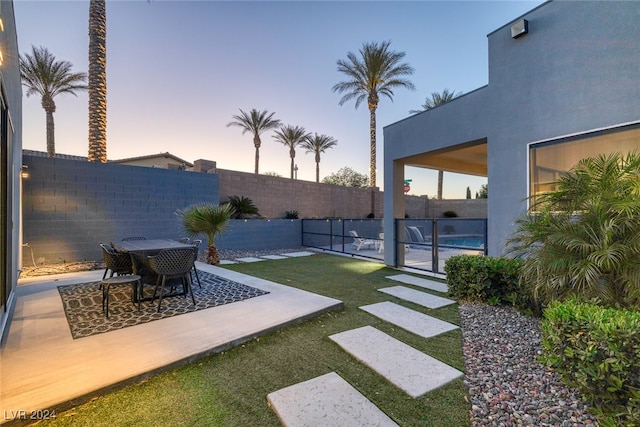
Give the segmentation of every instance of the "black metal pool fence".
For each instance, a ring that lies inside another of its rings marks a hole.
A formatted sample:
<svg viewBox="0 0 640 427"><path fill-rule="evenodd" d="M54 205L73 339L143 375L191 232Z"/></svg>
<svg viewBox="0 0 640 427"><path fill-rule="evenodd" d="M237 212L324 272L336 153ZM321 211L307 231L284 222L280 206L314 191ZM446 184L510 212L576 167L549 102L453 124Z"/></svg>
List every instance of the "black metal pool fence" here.
<svg viewBox="0 0 640 427"><path fill-rule="evenodd" d="M399 249L396 254L394 265L400 267L409 267L436 273L444 273L444 262L451 256L462 254L487 254L487 218L440 218L418 219L394 219L396 239L394 243ZM384 260L384 232L382 219L302 219L302 242L304 246L380 260ZM397 253L403 251L404 255Z"/></svg>

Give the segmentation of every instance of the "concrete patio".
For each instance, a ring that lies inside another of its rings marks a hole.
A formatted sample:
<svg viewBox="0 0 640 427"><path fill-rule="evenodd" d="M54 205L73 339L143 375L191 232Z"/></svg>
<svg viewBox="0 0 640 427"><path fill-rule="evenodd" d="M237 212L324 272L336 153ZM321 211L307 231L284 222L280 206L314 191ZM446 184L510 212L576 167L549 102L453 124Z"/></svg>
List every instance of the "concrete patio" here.
<svg viewBox="0 0 640 427"><path fill-rule="evenodd" d="M141 380L154 374L224 350L327 311L342 308L340 301L213 266L197 263L199 269L257 288L267 290L269 294L238 302L74 340L71 335L57 287L61 285L96 281L102 278L103 270L33 278L21 280L17 290L17 302L8 337L0 353L0 409L4 415L0 423L9 423L24 412L54 408L61 410L78 404L104 392Z"/></svg>

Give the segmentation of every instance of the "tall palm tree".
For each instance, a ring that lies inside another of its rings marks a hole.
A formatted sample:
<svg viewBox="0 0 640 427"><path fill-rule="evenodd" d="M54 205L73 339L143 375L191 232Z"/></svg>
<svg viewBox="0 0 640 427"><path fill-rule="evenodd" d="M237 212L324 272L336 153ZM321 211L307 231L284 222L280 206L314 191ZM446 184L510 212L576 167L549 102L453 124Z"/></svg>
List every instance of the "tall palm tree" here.
<svg viewBox="0 0 640 427"><path fill-rule="evenodd" d="M347 60L337 60L337 70L347 75L348 79L333 86L333 91L344 94L339 103L341 105L348 101L355 99L356 110L363 100L367 100L370 113L370 187L376 187L376 112L379 102L380 95L384 95L393 100L393 89L400 87L415 90L414 84L403 77L413 74L413 68L405 63L400 63L406 53L389 50L390 41L379 43L375 42L365 43L359 51L359 57L351 51L347 55Z"/></svg>
<svg viewBox="0 0 640 427"><path fill-rule="evenodd" d="M290 169L291 179L294 179L294 170L295 148L305 140L309 135L303 127L297 126L286 125L275 131L274 139L280 142L289 148L289 153L291 161Z"/></svg>
<svg viewBox="0 0 640 427"><path fill-rule="evenodd" d="M75 73L71 71L72 65L69 61L58 61L46 48L32 46L32 54L26 54L20 57L20 68L22 83L27 89L26 96L37 94L41 96L41 102L46 114L46 130L47 152L48 157L55 157L55 138L53 114L56 110L54 96L65 93L76 95L77 90L87 90L85 83L87 77L86 73Z"/></svg>
<svg viewBox="0 0 640 427"><path fill-rule="evenodd" d="M307 150L306 153L315 153L316 171L316 182L319 183L319 174L320 154L331 148L337 144L337 140L327 135L319 135L315 132L313 136L309 135L300 145Z"/></svg>
<svg viewBox="0 0 640 427"><path fill-rule="evenodd" d="M106 0L90 0L89 11L89 72L88 76L89 96L89 123L88 160L95 162L107 162L107 157L106 127L107 123L107 97L106 60Z"/></svg>
<svg viewBox="0 0 640 427"><path fill-rule="evenodd" d="M421 110L410 110L409 114L415 114L435 108L435 107L446 103L463 94L461 93L457 93L454 91L450 91L446 88L440 93L436 92L432 92L431 96L426 98ZM438 178L437 199L442 199L443 183L443 170L438 170Z"/></svg>
<svg viewBox="0 0 640 427"><path fill-rule="evenodd" d="M234 115L231 117L235 120L227 124L227 127L232 126L241 127L243 130L243 134L248 131L252 133L254 137L253 141L255 148L255 174L259 174L259 151L261 144L260 135L266 131L280 126L280 120L272 118L275 113L270 113L266 110L260 111L253 109L248 113L240 109L240 115Z"/></svg>

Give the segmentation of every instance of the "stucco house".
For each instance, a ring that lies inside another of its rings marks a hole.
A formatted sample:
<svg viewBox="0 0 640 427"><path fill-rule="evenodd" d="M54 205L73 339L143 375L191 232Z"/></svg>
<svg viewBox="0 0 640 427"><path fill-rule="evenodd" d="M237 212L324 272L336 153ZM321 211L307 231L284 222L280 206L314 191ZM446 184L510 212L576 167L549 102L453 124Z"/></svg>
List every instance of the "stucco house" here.
<svg viewBox="0 0 640 427"><path fill-rule="evenodd" d="M12 0L0 0L0 55L0 196L1 200L0 223L0 245L2 249L0 259L0 338L4 339L8 324L15 302L15 291L19 274L20 220L21 177L22 155L22 95L19 65L18 46L13 4Z"/></svg>
<svg viewBox="0 0 640 427"><path fill-rule="evenodd" d="M193 170L194 164L178 157L168 152L153 154L114 160L107 160L107 163L111 163L134 166L180 170ZM55 157L58 159L63 159L87 162L88 158L85 156L72 155L56 153ZM47 157L47 152L24 149L22 155L33 157ZM213 163L215 169L215 162L201 160L198 162L206 162Z"/></svg>
<svg viewBox="0 0 640 427"><path fill-rule="evenodd" d="M488 177L488 255L503 255L505 242L514 228L514 220L528 209L528 196L542 191L580 159L601 153L626 152L640 148L640 7L637 2L577 2L549 1L489 34L488 39L489 81L487 85L431 110L414 115L384 128L384 229L394 231L394 218L404 217L403 179L405 166L416 166ZM385 254L385 264L392 265L403 258L403 245L394 246L395 233L385 233Z"/></svg>
<svg viewBox="0 0 640 427"><path fill-rule="evenodd" d="M121 164L134 166L153 167L171 169L191 170L195 166L191 163L168 152L116 160L111 160L111 162Z"/></svg>

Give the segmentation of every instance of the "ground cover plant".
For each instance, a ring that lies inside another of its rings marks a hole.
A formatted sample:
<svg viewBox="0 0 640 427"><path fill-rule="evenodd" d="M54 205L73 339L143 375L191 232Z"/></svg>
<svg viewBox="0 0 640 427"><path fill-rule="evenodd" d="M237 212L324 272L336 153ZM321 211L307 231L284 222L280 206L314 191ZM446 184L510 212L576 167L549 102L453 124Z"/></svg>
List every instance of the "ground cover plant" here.
<svg viewBox="0 0 640 427"><path fill-rule="evenodd" d="M544 350L542 361L557 371L565 383L581 392L597 416L602 426L640 426L640 334L640 312L600 307L571 300L563 303L554 302L545 311L545 319L542 324L543 337L541 343Z"/></svg>
<svg viewBox="0 0 640 427"><path fill-rule="evenodd" d="M370 325L464 372L461 330L452 331L429 339L421 338L381 320L359 309L360 306L389 300L452 323L460 325L457 305L431 310L399 300L376 290L394 284L384 277L398 272L376 263L331 255L314 256L227 266L232 270L339 299L344 302L344 310L329 312L309 320L262 337L235 348L153 377L145 381L106 395L59 415L45 425L106 426L206 425L211 426L280 426L279 420L268 406L266 396L270 392L335 371L357 389L401 426L469 426L469 408L465 399L466 389L461 378L417 399L412 398L351 356L329 339L329 335L355 328Z"/></svg>

